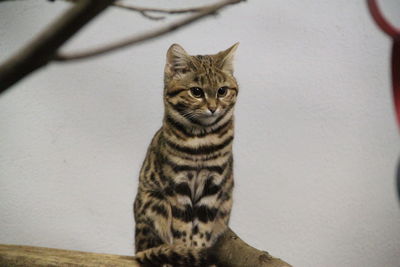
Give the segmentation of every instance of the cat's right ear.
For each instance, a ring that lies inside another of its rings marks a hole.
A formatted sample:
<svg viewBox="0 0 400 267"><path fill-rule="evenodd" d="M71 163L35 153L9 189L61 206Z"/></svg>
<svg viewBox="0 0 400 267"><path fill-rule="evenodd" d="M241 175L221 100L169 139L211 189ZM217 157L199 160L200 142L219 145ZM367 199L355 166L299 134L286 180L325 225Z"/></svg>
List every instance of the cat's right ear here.
<svg viewBox="0 0 400 267"><path fill-rule="evenodd" d="M177 73L179 72L183 73L187 71L189 67L190 57L187 53L181 46L177 44L172 44L174 45L171 45L167 52L165 69L165 73L168 77L172 77L173 76Z"/></svg>

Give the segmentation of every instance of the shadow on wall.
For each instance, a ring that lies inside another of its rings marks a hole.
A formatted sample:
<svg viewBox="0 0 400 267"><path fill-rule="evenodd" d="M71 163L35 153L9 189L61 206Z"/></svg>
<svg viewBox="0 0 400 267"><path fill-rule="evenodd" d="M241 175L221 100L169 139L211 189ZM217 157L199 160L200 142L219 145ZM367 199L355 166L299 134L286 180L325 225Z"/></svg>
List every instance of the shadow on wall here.
<svg viewBox="0 0 400 267"><path fill-rule="evenodd" d="M400 158L399 161L397 168L397 191L399 199L400 201Z"/></svg>

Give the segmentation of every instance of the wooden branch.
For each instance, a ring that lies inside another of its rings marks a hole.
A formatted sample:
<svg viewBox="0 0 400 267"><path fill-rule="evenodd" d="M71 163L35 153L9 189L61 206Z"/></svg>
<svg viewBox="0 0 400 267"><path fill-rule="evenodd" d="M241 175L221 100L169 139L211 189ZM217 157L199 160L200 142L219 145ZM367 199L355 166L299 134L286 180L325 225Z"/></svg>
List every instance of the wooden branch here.
<svg viewBox="0 0 400 267"><path fill-rule="evenodd" d="M292 266L278 258L271 256L268 252L259 250L251 246L246 243L241 239L230 229L218 240L218 241L215 245L210 251L218 260L221 265L225 267L292 267Z"/></svg>
<svg viewBox="0 0 400 267"><path fill-rule="evenodd" d="M166 18L163 16L155 16L148 13L147 8L136 7L134 6L128 5L124 3L120 2L117 2L112 4L112 6L118 7L124 9L138 12L145 17L152 20L161 20ZM75 3L79 1L80 0L64 0L68 2Z"/></svg>
<svg viewBox="0 0 400 267"><path fill-rule="evenodd" d="M131 37L112 43L99 47L90 49L83 51L78 52L62 53L58 54L55 58L55 60L62 61L82 59L91 57L103 54L110 52L129 46L147 41L166 34L174 31L182 27L193 23L207 16L211 15L216 14L216 12L225 7L245 1L246 0L225 0L210 6L200 12L181 20L155 30L139 35Z"/></svg>
<svg viewBox="0 0 400 267"><path fill-rule="evenodd" d="M109 266L120 267L141 267L133 256L125 256L105 254L92 253L76 251L37 247L10 245L0 245L0 266L28 266L32 267L47 266L57 266L104 267ZM229 229L210 251L219 259L221 266L228 267L290 267L292 266L279 259L272 257L268 253L253 248L244 242L233 232Z"/></svg>
<svg viewBox="0 0 400 267"><path fill-rule="evenodd" d="M135 6L121 2L117 2L113 4L113 6L132 11L135 11L140 13L144 16L150 19L155 20L160 20L165 19L165 16L157 16L151 15L148 13L153 13L172 14L177 14L192 13L201 12L208 9L213 7L213 5L206 6L194 7L178 9L169 9L157 8L141 7ZM72 0L75 1L77 0Z"/></svg>
<svg viewBox="0 0 400 267"><path fill-rule="evenodd" d="M59 47L63 44L77 32L87 23L111 4L115 1L113 0L82 0L74 5L38 36L0 66L0 93L1 93L27 75L51 61Z"/></svg>
<svg viewBox="0 0 400 267"><path fill-rule="evenodd" d="M125 256L106 254L91 253L78 251L57 249L40 247L9 245L0 245L0 266L19 266L23 267L56 266L64 266L99 267L113 266L130 267L141 267L132 256Z"/></svg>
<svg viewBox="0 0 400 267"><path fill-rule="evenodd" d="M157 16L151 15L148 13L159 13L172 15L177 14L192 13L201 12L214 7L214 4L204 6L192 7L185 8L171 9L162 8L148 7L142 7L136 6L119 1L113 3L112 6L131 11L139 12L140 13L144 16L150 19L155 20L161 20L166 18L163 16ZM75 3L80 0L66 0L66 1Z"/></svg>
<svg viewBox="0 0 400 267"><path fill-rule="evenodd" d="M161 13L172 14L179 14L184 13L195 12L197 11L190 11L193 9L185 9L188 11L176 10L171 10L152 8L140 7L129 5L121 2L117 2L113 4L113 6L128 10L133 11L139 12L143 16L152 20L162 20L166 18L165 16L157 16L149 14L151 12ZM180 12L173 12L175 11L182 11Z"/></svg>

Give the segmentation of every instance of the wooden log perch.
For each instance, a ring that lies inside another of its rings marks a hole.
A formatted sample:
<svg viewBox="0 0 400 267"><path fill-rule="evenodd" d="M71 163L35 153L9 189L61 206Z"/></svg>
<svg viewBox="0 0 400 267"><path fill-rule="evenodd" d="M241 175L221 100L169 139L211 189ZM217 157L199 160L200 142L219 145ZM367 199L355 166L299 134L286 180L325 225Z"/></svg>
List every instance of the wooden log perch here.
<svg viewBox="0 0 400 267"><path fill-rule="evenodd" d="M0 245L0 266L28 266L32 267L47 266L78 266L87 267L104 266L139 267L133 256L125 256L106 254L91 253L78 251L57 249L40 247L9 245Z"/></svg>
<svg viewBox="0 0 400 267"><path fill-rule="evenodd" d="M251 246L246 243L241 239L230 229L218 240L218 241L213 248L209 251L214 254L218 260L221 266L228 267L292 267L292 266L278 258L271 256L268 252L259 250Z"/></svg>
<svg viewBox="0 0 400 267"><path fill-rule="evenodd" d="M0 245L0 266L28 266L32 267L45 266L57 266L104 267L108 266L121 267L140 267L134 256L126 256L106 254L93 253L77 251L48 248L27 246L9 245ZM210 253L212 253L220 260L221 266L228 267L290 267L292 266L283 261L270 255L266 252L253 248L240 239L233 231L229 230L223 235L214 247L210 249Z"/></svg>

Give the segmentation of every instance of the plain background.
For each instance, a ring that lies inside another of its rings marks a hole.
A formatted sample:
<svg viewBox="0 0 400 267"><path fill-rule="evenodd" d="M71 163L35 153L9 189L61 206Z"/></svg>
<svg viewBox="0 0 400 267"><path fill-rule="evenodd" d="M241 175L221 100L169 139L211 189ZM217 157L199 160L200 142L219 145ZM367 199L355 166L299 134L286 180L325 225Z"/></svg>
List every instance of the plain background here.
<svg viewBox="0 0 400 267"><path fill-rule="evenodd" d="M133 255L133 230L132 205L137 185L137 175L152 135L160 126L163 113L162 100L162 78L166 50L173 43L179 43L191 54L215 53L239 41L236 62L236 74L240 84L240 93L236 111L236 136L234 145L236 186L231 226L247 242L287 261L297 267L335 267L339 266L400 267L400 209L396 198L394 178L396 162L400 154L400 141L392 107L389 67L390 41L373 23L364 1L305 1L253 0L223 10L217 17L212 17L162 38L104 56L79 62L52 64L29 76L0 97L0 243L19 244ZM0 62L4 60L34 36L70 5L61 1L12 1L0 3ZM171 20L157 22L145 20L140 14L111 8L81 32L62 49L70 51L95 46L163 25ZM396 25L400 25L400 2L396 0L381 0L381 5L387 15ZM199 1L160 1L131 1L136 4L171 7L198 5Z"/></svg>

